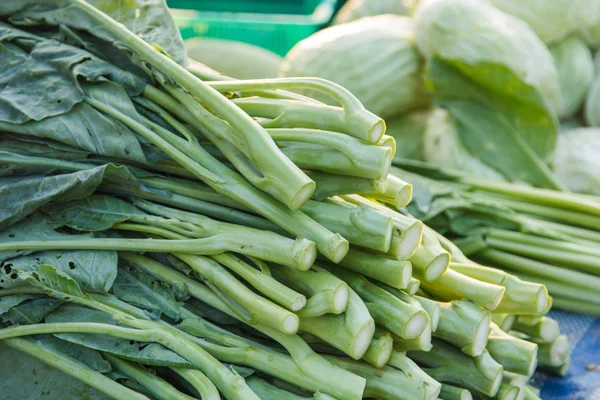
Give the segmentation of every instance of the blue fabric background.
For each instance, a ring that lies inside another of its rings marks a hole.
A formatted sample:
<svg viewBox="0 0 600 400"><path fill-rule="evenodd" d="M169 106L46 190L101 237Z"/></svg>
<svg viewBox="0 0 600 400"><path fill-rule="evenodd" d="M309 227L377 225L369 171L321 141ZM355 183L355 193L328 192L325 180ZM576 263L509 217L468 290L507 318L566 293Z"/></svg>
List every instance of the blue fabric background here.
<svg viewBox="0 0 600 400"><path fill-rule="evenodd" d="M563 379L539 373L534 376L534 385L541 389L540 397L544 400L600 400L600 318L558 311L551 311L549 315L560 323L561 333L568 336L571 347L572 366L569 375Z"/></svg>

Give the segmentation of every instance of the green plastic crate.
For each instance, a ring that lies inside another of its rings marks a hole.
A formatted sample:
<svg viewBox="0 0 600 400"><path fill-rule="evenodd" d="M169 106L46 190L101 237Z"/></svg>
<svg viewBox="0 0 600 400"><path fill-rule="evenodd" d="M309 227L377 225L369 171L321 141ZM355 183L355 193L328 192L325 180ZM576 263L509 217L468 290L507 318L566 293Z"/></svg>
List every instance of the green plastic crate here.
<svg viewBox="0 0 600 400"><path fill-rule="evenodd" d="M198 36L202 36L240 41L256 45L270 50L283 56L299 41L309 36L325 26L329 23L338 5L342 1L336 0L166 0L184 39Z"/></svg>

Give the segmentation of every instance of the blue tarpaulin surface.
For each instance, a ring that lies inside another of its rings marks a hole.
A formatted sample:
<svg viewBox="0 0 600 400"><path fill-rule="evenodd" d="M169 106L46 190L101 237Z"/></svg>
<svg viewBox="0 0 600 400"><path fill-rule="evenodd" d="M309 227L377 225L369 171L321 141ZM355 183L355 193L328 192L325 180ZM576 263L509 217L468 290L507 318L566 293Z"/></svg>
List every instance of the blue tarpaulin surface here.
<svg viewBox="0 0 600 400"><path fill-rule="evenodd" d="M571 347L572 366L569 375L563 379L539 373L534 376L534 385L541 389L540 397L544 400L600 400L600 319L588 316L557 311L551 311L550 316L559 322L562 333L568 336Z"/></svg>

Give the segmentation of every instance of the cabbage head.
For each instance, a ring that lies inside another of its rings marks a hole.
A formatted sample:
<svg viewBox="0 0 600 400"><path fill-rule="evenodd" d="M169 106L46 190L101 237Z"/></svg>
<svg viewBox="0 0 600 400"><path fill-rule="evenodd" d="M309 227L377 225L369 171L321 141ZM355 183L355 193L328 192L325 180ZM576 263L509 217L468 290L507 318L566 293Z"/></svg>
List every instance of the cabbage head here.
<svg viewBox="0 0 600 400"><path fill-rule="evenodd" d="M401 112L421 107L429 103L429 98L422 77L423 62L414 43L413 24L409 17L392 15L382 15L371 17L367 17L345 24L333 26L320 31L295 45L286 56L282 63L280 73L283 77L304 76L312 76L325 78L341 85L353 93L367 109L383 118L389 117ZM328 104L337 104L328 95L307 91L302 92Z"/></svg>
<svg viewBox="0 0 600 400"><path fill-rule="evenodd" d="M573 116L580 108L584 101L586 94L594 76L594 63L591 51L587 45L578 36L571 36L551 46L550 48L558 74L560 87L562 96L562 108L558 115L561 119Z"/></svg>
<svg viewBox="0 0 600 400"><path fill-rule="evenodd" d="M554 156L552 160L552 166L555 173L565 184L570 191L596 195L600 195L600 129L596 128L578 128L566 132L560 135Z"/></svg>
<svg viewBox="0 0 600 400"><path fill-rule="evenodd" d="M414 16L416 43L427 60L425 78L427 84L432 90L434 103L439 107L447 109L454 122L459 140L468 153L510 180L526 182L544 187L563 188L544 162L553 152L558 132L558 114L562 106L558 75L550 51L526 23L493 7L487 0L429 0L421 2Z"/></svg>
<svg viewBox="0 0 600 400"><path fill-rule="evenodd" d="M393 159L410 159L424 161L424 135L428 120L434 111L430 109L419 110L408 113L401 114L386 120L386 135L394 137L398 145Z"/></svg>
<svg viewBox="0 0 600 400"><path fill-rule="evenodd" d="M412 1L417 1L415 0L348 0L340 9L335 16L332 22L335 25L349 22L368 16L373 16L385 14L404 15L410 15Z"/></svg>
<svg viewBox="0 0 600 400"><path fill-rule="evenodd" d="M443 109L437 109L431 113L426 121L423 139L424 160L439 167L452 169L462 171L482 177L497 180L505 180L502 175L471 154L463 145L458 134L457 125L448 111ZM399 147L403 147L401 141Z"/></svg>
<svg viewBox="0 0 600 400"><path fill-rule="evenodd" d="M600 47L600 20L594 24L588 27L582 29L578 31L578 36L580 36L588 46L592 48L596 48Z"/></svg>
<svg viewBox="0 0 600 400"><path fill-rule="evenodd" d="M526 22L544 42L550 44L558 41L581 29L594 26L600 21L600 0L491 0L494 6L508 14L510 14Z"/></svg>

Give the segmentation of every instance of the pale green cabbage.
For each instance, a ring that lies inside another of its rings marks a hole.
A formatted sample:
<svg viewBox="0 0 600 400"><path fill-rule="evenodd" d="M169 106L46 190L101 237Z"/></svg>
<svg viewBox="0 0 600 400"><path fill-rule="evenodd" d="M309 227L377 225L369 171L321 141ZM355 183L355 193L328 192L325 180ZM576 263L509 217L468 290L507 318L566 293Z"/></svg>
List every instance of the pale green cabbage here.
<svg viewBox="0 0 600 400"><path fill-rule="evenodd" d="M505 180L502 175L473 155L464 147L458 135L456 124L448 111L443 109L438 109L431 113L425 126L423 141L424 157L425 161L441 167L453 169L462 171L486 178L497 180Z"/></svg>
<svg viewBox="0 0 600 400"><path fill-rule="evenodd" d="M386 135L394 137L398 145L393 159L410 159L424 161L424 141L423 139L428 120L434 111L430 109L425 110L419 110L399 115L386 120Z"/></svg>
<svg viewBox="0 0 600 400"><path fill-rule="evenodd" d="M597 76L592 83L588 91L585 102L584 109L584 118L588 126L596 127L600 127L600 77Z"/></svg>
<svg viewBox="0 0 600 400"><path fill-rule="evenodd" d="M509 92L511 88L504 79L496 79L498 70L507 69L519 80L537 90L548 102L552 109L558 112L561 108L561 97L557 73L550 52L526 23L498 10L484 0L429 0L420 5L415 16L416 27L415 32L418 47L428 58L433 56L467 65L460 71L479 84L494 90ZM482 73L481 69L491 67L497 70Z"/></svg>
<svg viewBox="0 0 600 400"><path fill-rule="evenodd" d="M188 57L205 65L225 75L238 79L258 79L277 78L282 57L266 49L246 43L236 41L221 39L199 37L184 41Z"/></svg>
<svg viewBox="0 0 600 400"><path fill-rule="evenodd" d="M597 48L600 47L600 21L598 21L591 26L582 29L578 31L578 35L582 38L587 45L593 48Z"/></svg>
<svg viewBox="0 0 600 400"><path fill-rule="evenodd" d="M347 23L367 16L374 16L383 14L406 15L410 15L410 11L412 6L412 2L417 0L348 0L340 9L333 19L332 24L336 25L337 24Z"/></svg>
<svg viewBox="0 0 600 400"><path fill-rule="evenodd" d="M552 166L556 175L566 185L568 189L574 192L600 195L600 129L594 128L578 128L564 133L559 136L558 142L552 162Z"/></svg>
<svg viewBox="0 0 600 400"><path fill-rule="evenodd" d="M581 29L593 26L600 22L600 0L490 0L497 8L526 22L545 43L553 43L558 41Z"/></svg>
<svg viewBox="0 0 600 400"><path fill-rule="evenodd" d="M576 36L571 36L551 46L550 50L554 59L554 63L558 73L561 92L563 101L561 110L558 115L560 119L567 118L575 114L580 108L584 101L588 88L591 83L594 76L594 64L591 51L583 41L583 40Z"/></svg>
<svg viewBox="0 0 600 400"><path fill-rule="evenodd" d="M423 62L414 43L413 24L410 18L404 16L388 15L367 17L345 24L333 26L320 31L300 42L285 56L281 68L281 75L285 77L302 76L313 76L328 79L341 85L353 93L364 105L370 111L384 118L428 104L429 100L422 78ZM337 104L329 96L309 91L303 93L330 104Z"/></svg>

